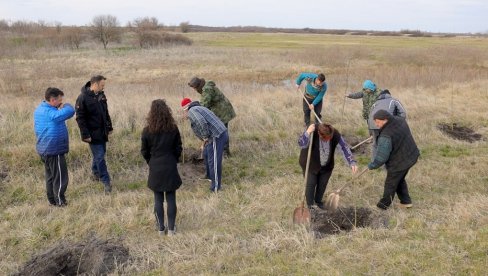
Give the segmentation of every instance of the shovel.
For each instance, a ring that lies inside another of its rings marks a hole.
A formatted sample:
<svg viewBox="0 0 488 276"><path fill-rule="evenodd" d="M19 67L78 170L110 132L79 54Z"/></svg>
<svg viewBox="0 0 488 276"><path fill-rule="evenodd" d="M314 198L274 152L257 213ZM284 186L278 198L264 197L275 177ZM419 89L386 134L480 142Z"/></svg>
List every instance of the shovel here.
<svg viewBox="0 0 488 276"><path fill-rule="evenodd" d="M369 141L374 137L371 136L369 137L363 141L350 148L350 150L352 150Z"/></svg>
<svg viewBox="0 0 488 276"><path fill-rule="evenodd" d="M293 215L293 223L296 224L309 224L311 219L310 212L309 207L305 207L305 191L304 194L303 199L300 206L296 208L295 209ZM309 168L311 152L313 137L313 132L310 137L307 159L305 173L305 177L304 184L306 190L306 188Z"/></svg>
<svg viewBox="0 0 488 276"><path fill-rule="evenodd" d="M330 211L334 211L337 210L340 198L340 194L343 189L350 183L347 183L339 189L334 192L330 193L327 198L325 205L325 208ZM352 182L357 179L369 169L367 168L366 168L362 171L356 176L355 177Z"/></svg>

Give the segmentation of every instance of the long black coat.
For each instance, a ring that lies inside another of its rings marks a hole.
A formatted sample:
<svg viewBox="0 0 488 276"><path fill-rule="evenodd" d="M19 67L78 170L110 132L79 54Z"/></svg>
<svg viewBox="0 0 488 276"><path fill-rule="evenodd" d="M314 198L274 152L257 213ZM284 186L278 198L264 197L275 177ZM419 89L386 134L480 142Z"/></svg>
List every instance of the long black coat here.
<svg viewBox="0 0 488 276"><path fill-rule="evenodd" d="M151 134L144 128L141 139L142 140L141 153L149 166L148 186L151 190L159 192L176 191L181 185L182 181L177 169L177 163L182 151L182 143L180 134L178 129L171 132L165 132L157 134Z"/></svg>

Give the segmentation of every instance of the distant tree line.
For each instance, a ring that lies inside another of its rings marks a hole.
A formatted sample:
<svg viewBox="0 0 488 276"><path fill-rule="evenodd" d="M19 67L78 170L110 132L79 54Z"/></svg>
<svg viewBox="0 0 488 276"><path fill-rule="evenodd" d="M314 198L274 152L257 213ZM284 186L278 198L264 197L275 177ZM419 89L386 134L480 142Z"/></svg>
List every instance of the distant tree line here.
<svg viewBox="0 0 488 276"><path fill-rule="evenodd" d="M48 23L44 21L39 21L35 22L22 20L18 21L8 21L4 19L0 19L0 47L17 46L29 46L37 48L44 47L68 47L74 49L79 49L82 43L92 41L100 43L106 50L109 44L120 43L124 40L132 44L141 48L159 47L169 45L192 45L192 40L176 32L188 32L189 22L183 22L177 27L167 27L159 23L157 19L153 17L138 18L131 22L128 22L126 26L122 26L116 17L111 15L97 15L85 26L64 26L59 22Z"/></svg>

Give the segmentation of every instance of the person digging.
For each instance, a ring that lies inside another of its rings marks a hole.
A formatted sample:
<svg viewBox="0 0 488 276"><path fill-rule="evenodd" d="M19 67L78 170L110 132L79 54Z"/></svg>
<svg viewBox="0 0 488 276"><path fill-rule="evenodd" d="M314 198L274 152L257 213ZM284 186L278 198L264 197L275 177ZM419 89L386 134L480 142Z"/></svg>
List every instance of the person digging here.
<svg viewBox="0 0 488 276"><path fill-rule="evenodd" d="M340 148L347 163L351 167L353 175L357 172L358 168L351 152L340 133L329 124L325 123L319 124L311 124L301 136L298 141L301 151L299 159L299 163L307 180L305 193L306 201L308 208L312 208L315 203L319 209L324 209L324 204L322 200L324 194L330 177L334 168L334 156L336 148ZM308 174L306 176L307 153L310 142L312 140L310 161ZM312 134L314 139L310 139Z"/></svg>
<svg viewBox="0 0 488 276"><path fill-rule="evenodd" d="M372 162L367 165L370 170L380 168L384 163L387 171L387 174L384 185L384 191L383 196L377 204L378 208L385 210L390 206L396 193L401 202L397 207L406 208L412 208L412 203L405 178L409 171L417 161L420 154L409 127L405 119L394 116L385 110L379 110L372 116L376 125L380 130L377 140L377 151Z"/></svg>

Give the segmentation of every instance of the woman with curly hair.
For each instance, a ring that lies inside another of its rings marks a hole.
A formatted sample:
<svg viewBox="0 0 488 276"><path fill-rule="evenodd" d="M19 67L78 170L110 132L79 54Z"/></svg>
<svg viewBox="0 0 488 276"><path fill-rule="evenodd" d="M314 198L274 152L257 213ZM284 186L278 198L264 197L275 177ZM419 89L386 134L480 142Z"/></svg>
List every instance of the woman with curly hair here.
<svg viewBox="0 0 488 276"><path fill-rule="evenodd" d="M155 202L154 211L160 235L164 235L166 228L164 222L164 208L163 204L165 196L167 203L167 216L168 220L167 231L168 236L175 235L175 221L177 212L176 197L176 191L180 186L182 181L177 169L177 163L180 157L182 150L182 143L179 131L171 112L165 101L161 99L153 100L147 119L146 125L143 130L141 140L142 140L141 153L149 166L148 186L154 193Z"/></svg>

